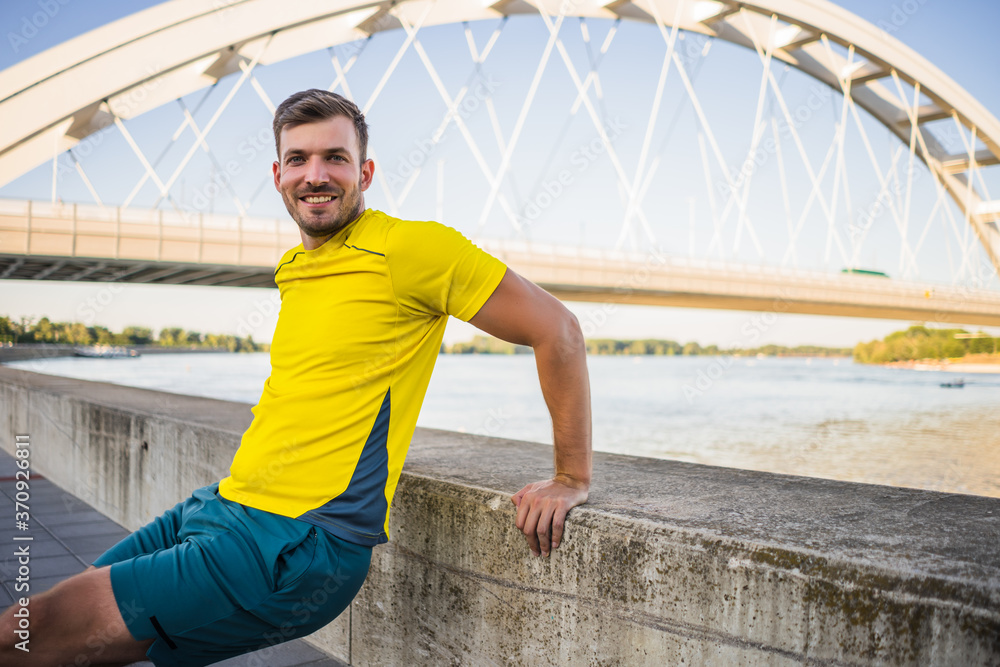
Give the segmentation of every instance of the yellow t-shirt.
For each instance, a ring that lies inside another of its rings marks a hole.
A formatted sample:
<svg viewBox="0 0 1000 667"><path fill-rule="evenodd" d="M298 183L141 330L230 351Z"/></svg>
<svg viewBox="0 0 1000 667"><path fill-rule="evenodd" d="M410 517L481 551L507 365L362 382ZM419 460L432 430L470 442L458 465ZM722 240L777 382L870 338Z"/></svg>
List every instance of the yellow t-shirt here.
<svg viewBox="0 0 1000 667"><path fill-rule="evenodd" d="M219 492L225 498L255 508L307 521L353 543L373 545L387 541L388 512L438 352L448 315L469 321L494 291L507 269L500 261L482 251L455 230L433 222L403 221L369 209L317 249L307 251L300 245L284 253L274 275L281 297L281 308L271 347L271 372L230 469L230 476L220 481Z"/></svg>

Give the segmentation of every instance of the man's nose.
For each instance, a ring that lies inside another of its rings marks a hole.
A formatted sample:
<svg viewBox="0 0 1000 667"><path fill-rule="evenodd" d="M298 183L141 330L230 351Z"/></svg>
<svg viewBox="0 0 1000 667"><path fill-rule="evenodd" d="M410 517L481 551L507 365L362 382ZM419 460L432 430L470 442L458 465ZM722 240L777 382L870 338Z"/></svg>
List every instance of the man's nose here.
<svg viewBox="0 0 1000 667"><path fill-rule="evenodd" d="M318 158L314 158L308 161L305 177L308 184L315 187L329 182L329 177L324 160Z"/></svg>

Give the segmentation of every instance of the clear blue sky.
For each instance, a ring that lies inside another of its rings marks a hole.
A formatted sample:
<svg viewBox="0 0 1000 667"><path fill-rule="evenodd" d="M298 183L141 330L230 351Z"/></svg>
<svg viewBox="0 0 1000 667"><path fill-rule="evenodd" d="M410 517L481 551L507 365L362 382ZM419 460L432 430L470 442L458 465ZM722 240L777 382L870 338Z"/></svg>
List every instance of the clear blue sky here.
<svg viewBox="0 0 1000 667"><path fill-rule="evenodd" d="M4 281L0 286L0 313L16 316L47 316L56 320L86 320L118 329L133 323L158 328L172 325L208 332L235 332L240 323L257 321L258 313L270 312L270 291L260 290L192 287L109 285ZM1000 62L993 33L1000 22L1000 3L987 1L905 0L838 0L837 4L869 21L892 29L892 35L919 52L981 101L995 115L1000 114ZM571 305L583 320L608 319L598 335L613 337L662 337L705 344L743 342L749 345L763 343L845 345L876 337L907 325L903 322L787 315L762 328L753 323L753 313L617 306L606 313L599 306ZM92 2L78 0L50 1L5 0L0 6L3 42L0 46L0 70L69 38L156 3L147 0ZM27 194L7 188L0 190L0 196L46 198L31 190L32 182L26 177L16 182ZM281 202L269 191L259 200L267 215L279 215ZM59 7L34 33L24 24L46 8ZM447 337L453 341L468 338L474 331L466 326L451 326ZM267 126L260 104L246 114L254 118L248 127ZM755 65L756 58L748 53L739 57L729 52L719 55L747 66ZM274 316L267 316L257 331L257 339L269 339ZM281 83L263 71L259 76L269 90L282 91ZM413 208L426 206L429 193L416 193ZM475 226L447 218L446 222L469 232ZM324 70L320 80L311 85L326 86L333 77ZM394 154L388 151L381 169L392 169ZM373 141L378 141L376 131L389 132L381 122L373 131ZM750 339L744 334L748 326L759 334ZM553 61L549 69L561 69L561 65ZM37 185L38 191L47 193L47 186ZM592 225L583 234L595 235Z"/></svg>

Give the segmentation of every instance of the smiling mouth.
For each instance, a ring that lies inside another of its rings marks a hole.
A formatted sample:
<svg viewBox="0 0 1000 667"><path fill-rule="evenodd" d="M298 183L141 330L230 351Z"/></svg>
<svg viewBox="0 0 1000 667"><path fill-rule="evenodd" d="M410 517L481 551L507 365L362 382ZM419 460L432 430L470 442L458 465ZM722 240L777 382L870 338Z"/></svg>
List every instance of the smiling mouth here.
<svg viewBox="0 0 1000 667"><path fill-rule="evenodd" d="M326 203L333 200L335 198L331 195L309 195L300 198L305 202L311 204L319 204Z"/></svg>

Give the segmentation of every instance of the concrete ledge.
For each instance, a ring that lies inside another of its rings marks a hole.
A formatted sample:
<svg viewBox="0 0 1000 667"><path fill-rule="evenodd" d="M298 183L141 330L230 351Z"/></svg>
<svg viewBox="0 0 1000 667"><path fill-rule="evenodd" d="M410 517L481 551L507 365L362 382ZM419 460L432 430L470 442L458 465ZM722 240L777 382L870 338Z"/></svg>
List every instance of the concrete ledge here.
<svg viewBox="0 0 1000 667"><path fill-rule="evenodd" d="M376 549L370 577L349 612L309 640L351 664L821 664L999 664L1000 654L1000 499L828 481L604 454L595 456L595 486L590 504L572 511L563 547L548 560L532 559L515 527L509 496L525 483L550 474L549 446L418 429L392 511L393 541ZM14 432L31 434L33 468L134 530L195 489L223 477L251 415L246 405L53 377L0 368L0 422L7 431L3 447L11 450Z"/></svg>

